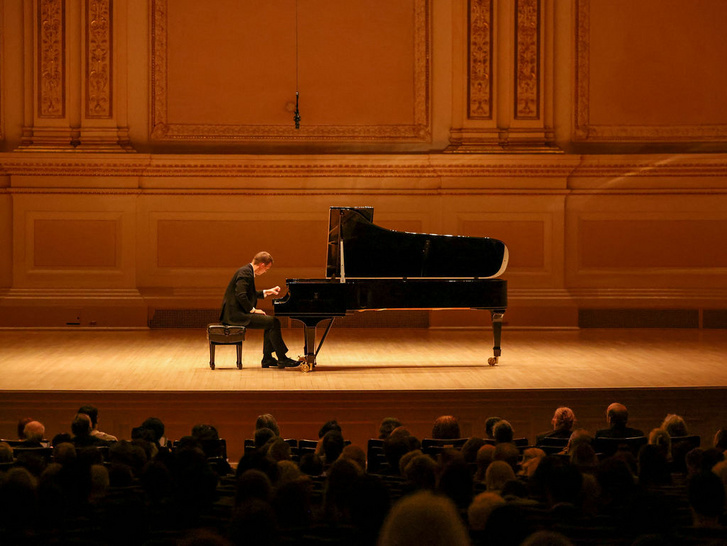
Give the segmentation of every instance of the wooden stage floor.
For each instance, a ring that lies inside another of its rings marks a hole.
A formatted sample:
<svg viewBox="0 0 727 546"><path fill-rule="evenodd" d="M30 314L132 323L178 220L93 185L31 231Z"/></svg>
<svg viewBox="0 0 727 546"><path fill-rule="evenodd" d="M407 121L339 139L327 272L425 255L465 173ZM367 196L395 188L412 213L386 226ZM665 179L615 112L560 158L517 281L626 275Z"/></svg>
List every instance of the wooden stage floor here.
<svg viewBox="0 0 727 546"><path fill-rule="evenodd" d="M209 354L204 329L114 330L0 330L0 437L11 437L18 418L27 414L43 420L53 433L67 430L77 406L88 402L100 407L101 429L124 437L147 416L156 415L164 420L171 436L182 436L197 422L213 422L226 437L250 437L256 414L275 413L286 436L314 437L323 421L334 417L348 426L348 436L363 442L375 434L381 417L397 415L421 437L428 435L432 419L444 413L458 416L465 435L482 435L485 418L496 414L513 422L517 434L530 437L548 428L553 409L560 405L570 405L584 428L602 428L606 404L617 400L629 405L634 425L649 431L669 412L684 414L695 432L707 437L727 421L727 330L652 329L504 330L503 354L497 367L487 366L492 344L491 330L370 329L334 328L323 346L314 372L260 368L262 333L250 330L243 348L243 370L236 369L234 346L217 347L216 370L209 369ZM284 329L291 356L302 350L302 329ZM231 457L239 455L238 442L233 440Z"/></svg>

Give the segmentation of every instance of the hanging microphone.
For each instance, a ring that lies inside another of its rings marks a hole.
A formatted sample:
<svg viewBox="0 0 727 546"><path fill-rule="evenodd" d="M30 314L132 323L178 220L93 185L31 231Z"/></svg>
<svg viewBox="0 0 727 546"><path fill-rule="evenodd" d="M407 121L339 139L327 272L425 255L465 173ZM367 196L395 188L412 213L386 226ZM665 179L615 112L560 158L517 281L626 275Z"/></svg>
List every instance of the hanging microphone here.
<svg viewBox="0 0 727 546"><path fill-rule="evenodd" d="M299 111L299 94L296 90L296 105L294 115L295 128L298 129L300 128L300 123L301 117Z"/></svg>

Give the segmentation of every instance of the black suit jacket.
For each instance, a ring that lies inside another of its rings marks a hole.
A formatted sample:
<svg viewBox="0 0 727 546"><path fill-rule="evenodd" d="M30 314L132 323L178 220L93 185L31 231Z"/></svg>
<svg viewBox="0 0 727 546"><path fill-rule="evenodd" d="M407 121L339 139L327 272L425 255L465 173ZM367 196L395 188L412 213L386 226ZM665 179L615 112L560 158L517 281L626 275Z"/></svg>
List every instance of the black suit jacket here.
<svg viewBox="0 0 727 546"><path fill-rule="evenodd" d="M595 434L595 438L619 438L642 437L645 435L641 430L629 427L610 427L612 428L599 430Z"/></svg>
<svg viewBox="0 0 727 546"><path fill-rule="evenodd" d="M255 287L255 277L252 264L248 264L239 269L233 276L229 283L225 293L220 316L220 323L247 326L250 321L252 309L256 307L258 298L263 299L264 297L263 291L257 291Z"/></svg>

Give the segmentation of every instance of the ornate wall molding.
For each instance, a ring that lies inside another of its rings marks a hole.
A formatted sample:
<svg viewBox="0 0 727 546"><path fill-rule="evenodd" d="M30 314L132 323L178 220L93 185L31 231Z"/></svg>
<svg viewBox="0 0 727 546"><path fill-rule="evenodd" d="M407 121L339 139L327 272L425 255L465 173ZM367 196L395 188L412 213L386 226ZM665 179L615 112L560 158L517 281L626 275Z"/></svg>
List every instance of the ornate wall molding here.
<svg viewBox="0 0 727 546"><path fill-rule="evenodd" d="M492 89L493 27L493 0L469 0L468 5L468 118L476 120L492 120Z"/></svg>
<svg viewBox="0 0 727 546"><path fill-rule="evenodd" d="M39 118L65 118L65 75L66 71L65 56L65 0L38 0L39 15L37 22L37 57L38 94L37 114Z"/></svg>
<svg viewBox="0 0 727 546"><path fill-rule="evenodd" d="M96 154L74 154L73 158L50 154L43 156L16 153L0 156L0 175L21 176L68 176L184 178L209 177L301 179L316 178L394 178L433 179L441 177L503 178L671 178L685 181L680 186L654 187L653 190L668 191L677 190L681 187L695 191L699 191L690 180L696 177L715 178L715 186L727 176L727 154L691 154L687 156L656 155L652 156L587 156L569 155L546 157L539 154L460 156L449 154L393 155L324 155L312 157L292 156L230 156L223 158L213 155L190 157L140 154L129 157L116 155L103 160ZM75 190L62 181L57 185L49 178L45 186ZM624 185L616 187L611 182L603 191L624 190ZM202 180L193 189L205 190L206 183ZM522 186L511 186L512 191L520 191ZM114 189L106 183L105 189ZM12 190L19 184L12 183Z"/></svg>
<svg viewBox="0 0 727 546"><path fill-rule="evenodd" d="M86 118L107 119L112 118L113 110L113 19L113 0L85 0L85 22L87 26L85 35L86 63L85 69L86 77Z"/></svg>
<svg viewBox="0 0 727 546"><path fill-rule="evenodd" d="M238 125L202 124L177 124L167 116L169 88L167 74L168 22L168 0L152 0L152 32L151 72L152 102L151 139L159 141L174 141L178 140L237 141L399 141L424 142L431 140L430 103L430 71L429 64L431 44L430 17L430 0L414 0L414 123L410 125L302 125L297 131L293 125Z"/></svg>
<svg viewBox="0 0 727 546"><path fill-rule="evenodd" d="M541 0L516 0L516 16L515 43L516 47L515 60L515 94L514 117L520 120L536 120L540 118L540 18Z"/></svg>

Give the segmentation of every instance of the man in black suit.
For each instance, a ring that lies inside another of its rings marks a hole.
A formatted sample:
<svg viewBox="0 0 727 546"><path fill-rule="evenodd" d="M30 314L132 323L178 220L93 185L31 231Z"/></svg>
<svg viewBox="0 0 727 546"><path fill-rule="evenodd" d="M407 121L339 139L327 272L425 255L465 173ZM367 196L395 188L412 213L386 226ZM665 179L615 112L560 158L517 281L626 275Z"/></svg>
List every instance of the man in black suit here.
<svg viewBox="0 0 727 546"><path fill-rule="evenodd" d="M644 437L643 431L633 428L627 426L628 416L628 412L626 407L619 403L612 403L607 409L606 415L610 428L598 430L595 435L595 438L619 438Z"/></svg>
<svg viewBox="0 0 727 546"><path fill-rule="evenodd" d="M255 277L264 274L273 266L273 258L269 253L264 251L256 254L251 263L240 268L233 276L226 290L220 316L220 323L244 326L251 329L264 329L264 337L262 367L267 369L271 366L282 368L299 366L299 362L286 356L288 349L283 340L281 332L280 321L275 317L269 316L262 310L256 308L258 299L262 299L268 296L277 296L281 290L279 286L263 290L256 290L255 283ZM273 356L273 352L277 354L277 360Z"/></svg>

